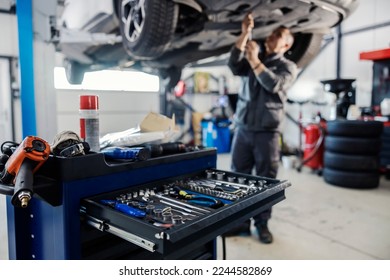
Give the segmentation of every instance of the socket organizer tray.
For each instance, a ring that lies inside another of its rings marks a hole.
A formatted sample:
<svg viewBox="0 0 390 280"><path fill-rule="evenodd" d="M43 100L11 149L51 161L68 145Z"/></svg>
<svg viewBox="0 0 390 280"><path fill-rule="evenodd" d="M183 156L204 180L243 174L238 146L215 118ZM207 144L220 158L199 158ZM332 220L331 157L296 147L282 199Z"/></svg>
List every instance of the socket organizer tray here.
<svg viewBox="0 0 390 280"><path fill-rule="evenodd" d="M152 182L89 197L82 200L80 212L85 225L96 229L106 234L115 236L147 251L157 253L168 258L175 258L180 255L180 251L190 251L202 244L212 241L235 226L286 198L283 191L292 184L287 181L224 171L211 168L194 173Z"/></svg>

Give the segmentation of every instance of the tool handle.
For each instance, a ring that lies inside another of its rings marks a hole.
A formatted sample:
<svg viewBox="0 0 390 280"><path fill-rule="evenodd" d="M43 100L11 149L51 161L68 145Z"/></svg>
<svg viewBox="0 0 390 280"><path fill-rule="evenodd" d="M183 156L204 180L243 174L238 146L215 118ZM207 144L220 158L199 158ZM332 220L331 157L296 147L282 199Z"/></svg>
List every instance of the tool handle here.
<svg viewBox="0 0 390 280"><path fill-rule="evenodd" d="M106 157L114 159L138 160L145 160L149 159L151 155L149 149L142 147L108 147L101 151Z"/></svg>
<svg viewBox="0 0 390 280"><path fill-rule="evenodd" d="M115 209L126 214L130 216L141 218L145 217L146 215L146 213L145 212L135 208L127 205L127 204L120 203L116 203L115 205Z"/></svg>
<svg viewBox="0 0 390 280"><path fill-rule="evenodd" d="M29 201L32 197L33 193L33 169L36 164L31 160L26 158L22 163L18 172L15 178L15 182L14 193L11 199L11 201L14 206L23 207L23 208L27 207Z"/></svg>

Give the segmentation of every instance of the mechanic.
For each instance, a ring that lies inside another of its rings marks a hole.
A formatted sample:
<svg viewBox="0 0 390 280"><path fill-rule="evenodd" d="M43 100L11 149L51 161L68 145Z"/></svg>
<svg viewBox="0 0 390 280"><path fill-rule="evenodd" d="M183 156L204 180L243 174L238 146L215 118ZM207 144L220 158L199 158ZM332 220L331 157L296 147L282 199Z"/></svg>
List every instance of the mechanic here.
<svg viewBox="0 0 390 280"><path fill-rule="evenodd" d="M289 50L293 43L294 37L288 28L282 26L275 29L265 40L265 52L260 51L260 46L251 37L251 33L254 26L254 19L251 12L244 17L241 28L241 33L231 52L228 64L234 75L241 76L242 80L234 120L236 127L232 145L232 160L231 167L233 171L252 175L252 169L255 168L256 175L271 178L276 178L280 155L280 126L284 113L284 105L287 99L286 92L296 79L298 70L295 64L284 57L284 53ZM272 235L268 228L267 223L271 216L271 207L261 213L253 217L254 224L258 232L260 241L267 244L273 241ZM243 224L224 234L224 236L243 235L250 235L250 219Z"/></svg>

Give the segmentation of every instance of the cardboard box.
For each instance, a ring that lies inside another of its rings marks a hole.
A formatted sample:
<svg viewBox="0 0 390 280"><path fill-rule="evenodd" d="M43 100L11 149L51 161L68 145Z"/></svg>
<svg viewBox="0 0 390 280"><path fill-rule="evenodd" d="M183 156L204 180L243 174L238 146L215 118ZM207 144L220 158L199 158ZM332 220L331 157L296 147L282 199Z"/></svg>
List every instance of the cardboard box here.
<svg viewBox="0 0 390 280"><path fill-rule="evenodd" d="M170 118L169 118L165 116L154 112L150 112L142 121L140 125L141 132L146 132L165 131L163 132L170 131L175 131L176 129L175 118L174 114L171 120Z"/></svg>

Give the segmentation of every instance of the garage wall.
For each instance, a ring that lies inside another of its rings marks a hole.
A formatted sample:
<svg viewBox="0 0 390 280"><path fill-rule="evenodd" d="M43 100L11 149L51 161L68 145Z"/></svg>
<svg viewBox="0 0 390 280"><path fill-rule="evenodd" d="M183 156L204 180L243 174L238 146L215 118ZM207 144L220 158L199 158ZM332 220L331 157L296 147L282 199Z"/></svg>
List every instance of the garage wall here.
<svg viewBox="0 0 390 280"><path fill-rule="evenodd" d="M390 25L383 27L347 35L343 39L341 75L350 75L357 78L358 105L367 106L371 104L372 84L372 74L373 65L372 61L363 60L359 60L359 53L365 51L369 51L386 48L390 48ZM386 0L379 0L371 1L363 0L360 7L343 25L343 32L347 33L352 31L370 26L378 25L382 23L389 23L390 19L388 11L390 10L390 1Z"/></svg>
<svg viewBox="0 0 390 280"><path fill-rule="evenodd" d="M71 130L79 133L79 95L99 95L99 110L100 132L101 135L112 132L122 131L137 126L150 111L159 112L159 92L142 92L108 91L69 90L57 90L57 109L58 113L57 118L58 132L65 130Z"/></svg>
<svg viewBox="0 0 390 280"><path fill-rule="evenodd" d="M16 37L17 32L16 23L16 17L8 14L0 14L1 35L4 41L0 45L0 56L9 57L17 56L18 52L18 47ZM0 102L8 102L9 98L9 76L8 61L0 59L1 68L0 87ZM6 197L0 194L0 240L3 242L8 240L7 235ZM6 242L5 244L0 244L0 260L8 259L8 246ZM0 104L0 115L2 119L0 123L4 124L8 121L9 128L11 126L10 119L1 108L5 104ZM9 130L5 130L1 127L0 132L1 144L5 139L9 140ZM3 109L7 109L4 106Z"/></svg>
<svg viewBox="0 0 390 280"><path fill-rule="evenodd" d="M17 25L16 16L7 14L4 14L0 13L0 17L1 35L3 39L1 44L0 45L0 55L7 56L18 56L17 30Z"/></svg>

